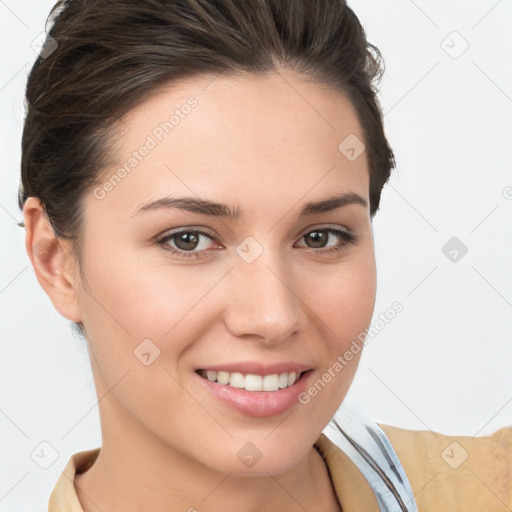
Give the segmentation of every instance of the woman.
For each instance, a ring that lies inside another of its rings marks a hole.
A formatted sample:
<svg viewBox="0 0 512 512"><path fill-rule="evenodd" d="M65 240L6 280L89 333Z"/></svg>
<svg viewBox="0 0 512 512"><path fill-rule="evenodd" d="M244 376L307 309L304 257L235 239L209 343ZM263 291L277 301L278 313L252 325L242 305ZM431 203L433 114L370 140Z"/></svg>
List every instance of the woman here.
<svg viewBox="0 0 512 512"><path fill-rule="evenodd" d="M364 31L351 9L342 1L216 0L74 1L57 4L49 39L27 80L28 109L23 136L21 207L24 213L27 247L37 278L59 312L75 324L87 342L98 397L103 438L102 447L73 455L50 496L49 511L308 510L508 510L512 505L510 482L512 431L504 428L489 438L470 439L377 425L344 401L355 373L375 304L376 274L372 222L395 160L385 134L374 84L382 72L379 50L367 42Z"/></svg>

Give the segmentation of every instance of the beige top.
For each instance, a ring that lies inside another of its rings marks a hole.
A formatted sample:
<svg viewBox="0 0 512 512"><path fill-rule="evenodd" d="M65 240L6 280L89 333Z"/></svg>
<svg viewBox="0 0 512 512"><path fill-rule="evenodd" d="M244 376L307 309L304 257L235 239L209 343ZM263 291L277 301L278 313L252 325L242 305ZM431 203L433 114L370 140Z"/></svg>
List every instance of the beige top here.
<svg viewBox="0 0 512 512"><path fill-rule="evenodd" d="M380 425L387 436L403 466L409 480L420 512L510 512L512 508L512 426L500 429L490 436L473 438L468 436L448 436L428 431L413 431L387 425ZM346 454L322 433L314 445L325 460L336 494L344 512L379 512L377 501L369 485L362 474ZM50 496L48 512L83 512L73 484L75 474L84 472L93 464L99 454L100 448L76 453L70 458Z"/></svg>

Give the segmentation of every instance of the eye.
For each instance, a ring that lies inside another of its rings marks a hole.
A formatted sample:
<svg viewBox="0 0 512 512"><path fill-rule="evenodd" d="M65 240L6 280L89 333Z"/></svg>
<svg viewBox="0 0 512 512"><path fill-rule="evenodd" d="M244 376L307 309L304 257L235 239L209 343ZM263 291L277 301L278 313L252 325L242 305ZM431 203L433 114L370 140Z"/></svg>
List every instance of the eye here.
<svg viewBox="0 0 512 512"><path fill-rule="evenodd" d="M301 237L310 243L307 248L319 253L328 253L345 249L350 245L356 244L357 236L355 233L347 231L334 227L325 226L310 231ZM336 245L329 247L328 245L328 241L333 239L339 241ZM330 247L327 250L323 248Z"/></svg>
<svg viewBox="0 0 512 512"><path fill-rule="evenodd" d="M181 229L170 233L158 239L156 243L161 246L166 250L184 257L191 257L198 258L207 255L206 251L208 248L208 241L217 241L213 235L203 231L197 230L192 230L189 228L183 228Z"/></svg>

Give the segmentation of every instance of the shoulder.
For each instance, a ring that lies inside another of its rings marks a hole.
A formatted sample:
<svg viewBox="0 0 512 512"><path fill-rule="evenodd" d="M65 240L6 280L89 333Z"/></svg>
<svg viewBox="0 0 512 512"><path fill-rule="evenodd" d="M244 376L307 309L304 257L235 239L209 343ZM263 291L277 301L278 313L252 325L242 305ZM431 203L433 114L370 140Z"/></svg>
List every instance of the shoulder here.
<svg viewBox="0 0 512 512"><path fill-rule="evenodd" d="M404 468L417 502L419 511L438 511L441 504L443 510L473 512L510 511L512 507L512 426L499 429L491 435L479 437L443 435L437 432L408 430L389 425L381 424L380 426L388 438Z"/></svg>

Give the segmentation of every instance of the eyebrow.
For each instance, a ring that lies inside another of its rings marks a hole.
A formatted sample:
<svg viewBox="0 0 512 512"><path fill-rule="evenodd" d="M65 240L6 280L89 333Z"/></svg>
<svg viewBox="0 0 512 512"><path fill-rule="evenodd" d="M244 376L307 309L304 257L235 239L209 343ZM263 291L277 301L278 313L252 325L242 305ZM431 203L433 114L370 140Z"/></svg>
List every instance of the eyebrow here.
<svg viewBox="0 0 512 512"><path fill-rule="evenodd" d="M194 197L165 197L153 201L143 205L131 215L134 216L148 211L160 209L178 209L210 216L234 220L238 220L243 216L239 207L232 208L225 204L215 202ZM306 203L302 208L299 214L299 218L333 210L349 205L355 204L367 208L369 203L359 194L352 192L332 196L332 197L319 201Z"/></svg>

